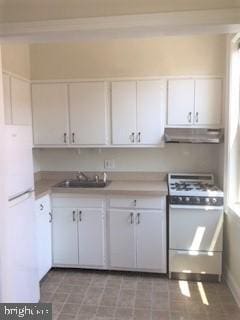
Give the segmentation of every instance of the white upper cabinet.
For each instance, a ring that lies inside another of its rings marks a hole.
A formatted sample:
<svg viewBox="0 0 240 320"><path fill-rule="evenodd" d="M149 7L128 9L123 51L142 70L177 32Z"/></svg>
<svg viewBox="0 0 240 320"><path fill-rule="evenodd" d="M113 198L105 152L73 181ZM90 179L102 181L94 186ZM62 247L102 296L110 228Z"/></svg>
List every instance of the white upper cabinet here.
<svg viewBox="0 0 240 320"><path fill-rule="evenodd" d="M221 118L222 114L221 112L222 108L222 81L219 79L200 79L195 81L195 123L199 125L220 125L222 120Z"/></svg>
<svg viewBox="0 0 240 320"><path fill-rule="evenodd" d="M119 81L117 82L112 82L112 99L111 103L112 107L112 143L116 145L125 145L132 144L136 142L136 123L137 97L136 92L137 86L136 81Z"/></svg>
<svg viewBox="0 0 240 320"><path fill-rule="evenodd" d="M164 124L164 111L163 90L161 81L149 80L144 81L121 81L112 83L112 143L116 145L135 145L139 144L146 145L157 145L161 143L163 138Z"/></svg>
<svg viewBox="0 0 240 320"><path fill-rule="evenodd" d="M11 95L12 117L12 124L17 125L31 125L32 121L31 108L31 99L30 82L12 77L11 78Z"/></svg>
<svg viewBox="0 0 240 320"><path fill-rule="evenodd" d="M193 124L194 100L194 80L184 79L177 80L168 80L168 104L167 125L182 125L184 126Z"/></svg>
<svg viewBox="0 0 240 320"><path fill-rule="evenodd" d="M68 115L68 99L67 84L32 84L32 99L33 115L34 137L34 144L60 145L67 144L69 140Z"/></svg>
<svg viewBox="0 0 240 320"><path fill-rule="evenodd" d="M162 82L157 80L150 81L149 79L145 81L138 81L137 84L137 143L144 144L151 144L156 145L161 143L163 138L164 132L164 124L165 120L164 117L164 113L162 91Z"/></svg>
<svg viewBox="0 0 240 320"><path fill-rule="evenodd" d="M10 80L10 76L6 74L3 74L3 92L4 104L4 108L5 124L9 125L12 124L12 116L11 101L11 97Z"/></svg>
<svg viewBox="0 0 240 320"><path fill-rule="evenodd" d="M203 78L201 79L177 79L168 81L168 101L167 124L169 126L181 126L185 127L189 126L206 127L221 127L222 119L222 80L215 78L209 79Z"/></svg>
<svg viewBox="0 0 240 320"><path fill-rule="evenodd" d="M28 81L17 78L4 73L3 76L3 94L4 102L5 120L5 124L10 125L31 125L32 121L31 108L31 93L30 84Z"/></svg>
<svg viewBox="0 0 240 320"><path fill-rule="evenodd" d="M70 84L69 87L70 115L70 122L71 134L70 141L72 144L89 145L94 145L96 144L103 145L107 143L107 124L108 116L107 118L108 104L108 89L105 82L82 82L80 83Z"/></svg>

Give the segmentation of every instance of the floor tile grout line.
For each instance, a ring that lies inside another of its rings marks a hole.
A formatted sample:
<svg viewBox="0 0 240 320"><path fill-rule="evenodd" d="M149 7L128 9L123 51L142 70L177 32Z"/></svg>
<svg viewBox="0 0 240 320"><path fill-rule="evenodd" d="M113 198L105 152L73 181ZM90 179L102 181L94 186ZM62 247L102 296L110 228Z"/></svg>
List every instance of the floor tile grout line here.
<svg viewBox="0 0 240 320"><path fill-rule="evenodd" d="M228 288L224 285L218 286L210 284L206 284L206 293L209 290L210 295L216 296L220 306L227 306L225 308L221 308L223 316L227 316L230 311L228 309L232 307L234 312L236 307L236 306ZM139 282L141 283L141 287L138 288L144 289L144 285L142 285L148 277L141 276L136 276L136 281L137 285L127 284L125 288L124 283L125 278L121 275L119 276L121 282L119 287L119 291L117 296L116 303L114 308L114 318L110 319L116 319L116 311L119 305L119 301L121 293L124 289L129 290L134 292L134 304L131 308L133 312L136 308L136 294ZM101 306L105 306L101 304L103 295L107 286L107 280L103 281L103 285L95 285L94 287L94 281L96 274L92 273L90 278L88 273L88 278L89 281L86 287L82 290L83 296L80 303L78 303L79 309L75 317L76 318L78 316L85 297L89 289L95 287L102 288L101 295L98 300L98 302L95 306L96 310ZM64 283L64 279L67 279L67 272L62 274L56 282L56 277L54 277L54 274L45 279L46 287L48 283L53 284L53 289L48 299L53 302L55 296L60 286ZM171 308L170 304L171 292L174 292L174 282L172 282L170 287L170 282L166 280L167 285L164 290L156 291L159 292L167 292L168 310L169 319L175 319L173 314L171 314L175 312ZM195 288L196 287L195 283L191 282L189 284L191 289L194 293L192 297L195 298L191 301L197 306L202 303L199 298L195 300L195 299L199 293ZM208 320L211 318L211 314L214 310L214 307L213 310L205 308L199 312L201 313L196 313L198 315L204 314L201 320ZM63 293L67 295L63 303L59 301L59 304L62 303L62 307L61 310L66 303L72 303L68 299L71 293L69 292L64 293L64 290ZM155 278L151 278L151 293L150 300L153 301L154 283ZM196 314L187 308L186 313L186 317L189 317L194 314ZM153 306L151 302L150 310L151 312L151 319L153 316ZM225 295L227 297L227 301L226 305L224 303L224 299ZM223 290L222 295L219 295L219 289ZM187 304L187 300L178 300L185 303L183 304ZM60 310L57 316L58 318L61 313L61 311ZM176 288L178 288L178 283L176 280ZM108 278L106 277L110 274L104 276L104 278ZM74 286L71 282L69 285ZM236 309L237 313L240 309ZM106 308L110 307L108 304ZM178 295L181 295L180 291ZM139 309L144 309L143 307ZM96 317L97 312L95 312ZM58 303L57 301L54 302ZM48 292L48 290L45 291ZM197 295L194 294L197 293Z"/></svg>

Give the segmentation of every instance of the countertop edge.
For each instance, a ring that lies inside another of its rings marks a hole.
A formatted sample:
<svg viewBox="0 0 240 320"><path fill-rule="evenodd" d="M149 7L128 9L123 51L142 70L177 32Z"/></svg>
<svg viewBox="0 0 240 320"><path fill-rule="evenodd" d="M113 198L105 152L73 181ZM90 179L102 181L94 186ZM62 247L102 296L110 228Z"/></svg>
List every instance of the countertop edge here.
<svg viewBox="0 0 240 320"><path fill-rule="evenodd" d="M109 187L100 189L96 188L86 188L88 189L80 188L70 188L66 189L54 187L59 181L49 181L40 181L35 184L35 200L37 200L48 194L50 195L55 193L84 194L88 194L111 195L123 195L156 196L167 196L168 194L167 181L159 181L159 184L163 184L162 185L162 190L156 190L156 181L152 183L152 181L144 181L144 183L148 184L148 188L147 186L146 189L141 188L140 190L135 190L131 184L135 183L139 183L139 181L125 181L122 183L126 184L126 187L117 189L117 187L110 189ZM128 182L130 185L129 190L127 186ZM153 188L149 187L152 184L154 187ZM159 185L159 189L161 186Z"/></svg>

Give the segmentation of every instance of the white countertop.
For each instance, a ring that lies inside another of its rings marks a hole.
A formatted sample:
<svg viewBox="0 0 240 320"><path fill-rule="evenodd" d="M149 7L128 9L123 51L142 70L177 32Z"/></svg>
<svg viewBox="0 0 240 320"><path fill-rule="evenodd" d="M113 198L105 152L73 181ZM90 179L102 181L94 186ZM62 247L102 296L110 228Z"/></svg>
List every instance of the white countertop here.
<svg viewBox="0 0 240 320"><path fill-rule="evenodd" d="M54 187L57 183L61 182L58 180L41 180L35 183L35 197L36 199L40 198L46 194L51 193L71 193L92 194L90 193L97 194L110 194L131 195L135 194L137 195L162 196L166 196L168 193L168 189L166 181L134 181L120 180L112 181L110 184L103 188L64 188Z"/></svg>

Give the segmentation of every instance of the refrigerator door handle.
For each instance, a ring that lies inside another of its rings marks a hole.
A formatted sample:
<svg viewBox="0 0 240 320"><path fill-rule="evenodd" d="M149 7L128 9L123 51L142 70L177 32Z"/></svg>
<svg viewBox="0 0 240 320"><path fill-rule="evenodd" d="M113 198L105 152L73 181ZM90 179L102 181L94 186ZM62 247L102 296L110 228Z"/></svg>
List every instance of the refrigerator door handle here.
<svg viewBox="0 0 240 320"><path fill-rule="evenodd" d="M11 206L21 202L29 198L33 192L33 190L31 189L29 189L25 191L8 199L8 203L9 202Z"/></svg>

